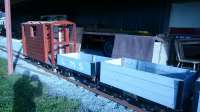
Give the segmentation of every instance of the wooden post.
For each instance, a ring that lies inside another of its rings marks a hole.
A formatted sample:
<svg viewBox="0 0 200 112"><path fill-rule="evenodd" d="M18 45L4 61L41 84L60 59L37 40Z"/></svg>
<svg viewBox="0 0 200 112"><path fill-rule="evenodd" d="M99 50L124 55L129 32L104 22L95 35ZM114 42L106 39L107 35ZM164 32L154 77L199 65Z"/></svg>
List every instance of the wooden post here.
<svg viewBox="0 0 200 112"><path fill-rule="evenodd" d="M11 22L11 13L10 0L4 0L5 8L5 14L6 18L5 16L6 19L5 24L6 30L7 44L7 50L8 58L7 56L8 60L8 74L12 74L13 72L13 62L12 47L12 37Z"/></svg>

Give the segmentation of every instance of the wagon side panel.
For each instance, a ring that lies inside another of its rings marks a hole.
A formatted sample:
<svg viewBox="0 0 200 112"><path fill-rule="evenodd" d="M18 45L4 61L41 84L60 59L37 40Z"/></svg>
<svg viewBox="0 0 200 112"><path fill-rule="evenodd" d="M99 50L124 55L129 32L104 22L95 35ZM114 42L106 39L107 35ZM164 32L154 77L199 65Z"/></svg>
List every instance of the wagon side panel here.
<svg viewBox="0 0 200 112"><path fill-rule="evenodd" d="M78 72L83 73L87 75L91 76L91 63L78 60L79 59L75 59L68 57L60 55L57 55L57 64L64 67L71 69Z"/></svg>
<svg viewBox="0 0 200 112"><path fill-rule="evenodd" d="M155 102L166 106L171 108L174 109L176 105L177 89L177 81L171 78L169 78L157 75L157 74L146 73L141 71L134 70L130 70L130 69L124 67L120 67L112 65L106 63L102 63L101 66L101 71L100 82L103 83L107 84L125 91L136 95ZM151 76L152 77L143 78L147 76ZM167 85L164 84L166 83Z"/></svg>

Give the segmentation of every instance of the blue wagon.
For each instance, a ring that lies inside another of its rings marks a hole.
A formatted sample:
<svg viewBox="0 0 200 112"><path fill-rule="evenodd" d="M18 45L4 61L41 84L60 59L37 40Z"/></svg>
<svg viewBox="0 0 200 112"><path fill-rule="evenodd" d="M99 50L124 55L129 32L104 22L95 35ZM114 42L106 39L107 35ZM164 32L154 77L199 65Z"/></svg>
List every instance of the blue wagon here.
<svg viewBox="0 0 200 112"><path fill-rule="evenodd" d="M119 59L115 59L107 61L101 63L100 78L100 83L111 86L132 94L139 96L143 98L154 102L162 105L169 108L177 110L182 109L185 103L186 99L189 99L192 93L193 82L195 82L196 74L194 71L173 67L160 65L141 61L130 59L125 58L121 58Z"/></svg>
<svg viewBox="0 0 200 112"><path fill-rule="evenodd" d="M96 76L100 74L98 74L100 70L100 62L103 61L110 60L110 58L94 55L81 52L80 53L76 53L62 54L58 54L57 57L57 65L59 65L59 66L67 68L80 73L87 77L92 78L96 78Z"/></svg>

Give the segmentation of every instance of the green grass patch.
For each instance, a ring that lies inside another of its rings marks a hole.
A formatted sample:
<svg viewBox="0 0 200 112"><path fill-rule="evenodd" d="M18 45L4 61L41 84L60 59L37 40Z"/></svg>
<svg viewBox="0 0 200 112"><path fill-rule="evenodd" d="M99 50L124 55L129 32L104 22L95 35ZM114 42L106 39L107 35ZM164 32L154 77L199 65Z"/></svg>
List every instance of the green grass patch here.
<svg viewBox="0 0 200 112"><path fill-rule="evenodd" d="M60 97L53 96L49 96L48 93L48 89L45 85L40 82L37 76L14 75L9 75L8 77L6 70L7 72L6 65L6 60L0 58L0 112L76 112L78 111L80 106L80 102L76 100L72 100L65 97L59 96Z"/></svg>
<svg viewBox="0 0 200 112"><path fill-rule="evenodd" d="M2 75L6 75L7 73L7 61L4 59L0 58L0 77Z"/></svg>
<svg viewBox="0 0 200 112"><path fill-rule="evenodd" d="M79 105L81 105L77 102L79 101L73 100L69 100L65 97L60 97L44 96L40 97L42 98L37 97L39 98L36 98L36 102L38 102L37 105L37 112L77 112L79 109Z"/></svg>

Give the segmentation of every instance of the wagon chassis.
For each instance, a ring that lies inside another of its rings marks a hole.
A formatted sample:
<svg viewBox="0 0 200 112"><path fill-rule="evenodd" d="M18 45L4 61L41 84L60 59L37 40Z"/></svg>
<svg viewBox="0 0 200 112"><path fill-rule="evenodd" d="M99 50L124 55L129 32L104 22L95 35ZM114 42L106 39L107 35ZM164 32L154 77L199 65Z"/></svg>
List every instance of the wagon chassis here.
<svg viewBox="0 0 200 112"><path fill-rule="evenodd" d="M157 106L154 108L156 108L160 109L156 111L159 111L164 110L164 112L182 112L179 110L173 110L169 108L163 106L159 104L152 102L148 100L134 95L126 92L122 90L110 86L106 84L100 83L100 82L97 84L93 83L97 81L95 81L89 77L88 77L82 73L77 72L73 70L62 67L61 66L62 70L61 70L54 66L40 62L41 61L34 60L23 55L23 54L16 51L13 51L13 55L20 59L25 61L45 71L62 78L76 85L77 86L82 87L96 94L97 97L98 95L106 98L117 103L118 104L122 105L126 108L133 110L137 112L153 111L157 112L154 110L150 110L146 109L150 106ZM4 52L7 52L6 48L4 46L0 46L0 50ZM141 107L141 103L146 104L148 105L145 107L146 105L142 105ZM67 72L67 74L62 73L64 72Z"/></svg>

